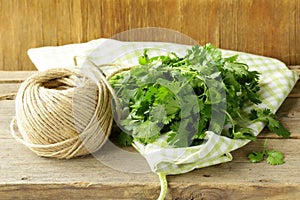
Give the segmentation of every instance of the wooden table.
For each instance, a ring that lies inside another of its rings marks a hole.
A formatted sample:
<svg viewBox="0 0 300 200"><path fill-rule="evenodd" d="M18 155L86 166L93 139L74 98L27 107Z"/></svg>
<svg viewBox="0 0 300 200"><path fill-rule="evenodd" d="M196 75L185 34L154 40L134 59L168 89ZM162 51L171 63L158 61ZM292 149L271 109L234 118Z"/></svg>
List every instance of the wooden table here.
<svg viewBox="0 0 300 200"><path fill-rule="evenodd" d="M9 129L10 122L15 113L13 96L7 95L16 92L21 82L33 72L9 72L1 71L0 76L0 96L6 95L8 96L0 101L0 199L157 199L160 189L160 183L157 175L151 172L143 173L131 173L116 170L103 164L93 156L89 156L68 160L60 160L43 158L37 156L24 146L16 141L10 134ZM260 134L257 142L252 142L244 147L232 152L234 159L230 162L196 170L182 175L168 176L169 188L167 199L180 199L184 200L197 199L256 199L300 199L300 193L300 89L299 81L281 107L277 114L278 118L293 133L289 139L282 139L271 133L264 131ZM269 138L266 146L270 149L275 149L283 152L285 156L285 164L277 166L271 166L264 162L255 164L249 162L247 156L250 151L262 151L265 138ZM125 165L133 166L142 165L147 161L141 160L129 162L123 161ZM294 70L299 71L300 66L290 66ZM123 163L122 158L119 163Z"/></svg>

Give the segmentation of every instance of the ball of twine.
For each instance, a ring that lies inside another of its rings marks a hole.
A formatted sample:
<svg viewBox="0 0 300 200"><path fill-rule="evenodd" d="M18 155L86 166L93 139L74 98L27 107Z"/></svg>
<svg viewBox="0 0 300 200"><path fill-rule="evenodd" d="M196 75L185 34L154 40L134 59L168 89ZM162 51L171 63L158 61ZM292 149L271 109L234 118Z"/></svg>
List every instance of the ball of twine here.
<svg viewBox="0 0 300 200"><path fill-rule="evenodd" d="M12 120L11 127L11 133L16 139L28 147L39 156L47 157L64 158L68 159L73 157L85 155L95 152L103 145L108 138L113 124L113 118L111 100L111 95L113 91L103 74L98 70L94 69L93 74L97 74L93 80L78 69L56 68L42 72L38 72L25 80L20 87L16 97L16 117Z"/></svg>

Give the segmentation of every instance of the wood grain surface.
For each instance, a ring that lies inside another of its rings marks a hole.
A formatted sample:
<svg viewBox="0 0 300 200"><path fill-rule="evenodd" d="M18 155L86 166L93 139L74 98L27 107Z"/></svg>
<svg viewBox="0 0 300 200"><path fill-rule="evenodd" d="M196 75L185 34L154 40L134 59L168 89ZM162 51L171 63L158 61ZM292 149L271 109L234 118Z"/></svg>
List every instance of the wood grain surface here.
<svg viewBox="0 0 300 200"><path fill-rule="evenodd" d="M64 44L85 42L94 39L103 37L110 38L118 38L118 34L128 30L146 27L158 27L172 30L182 34L199 44L211 43L221 48L248 52L280 59L288 65L300 64L300 0L189 0L61 0L0 0L0 70L35 70L27 55L27 49L36 47L64 45ZM158 34L154 32L141 36L133 33L127 38L122 37L118 39L131 40L153 40L181 42L180 38L174 37L168 32Z"/></svg>
<svg viewBox="0 0 300 200"><path fill-rule="evenodd" d="M15 100L8 98L0 101L0 200L19 199L97 199L114 200L118 199L129 200L150 200L155 199L159 196L160 186L158 176L152 172L138 173L133 173L121 171L109 166L97 159L98 154L106 156L111 161L115 160L114 152L99 150L96 155L66 160L49 159L36 156L26 147L18 142L10 135L9 124L15 113ZM251 200L264 199L280 200L291 199L298 199L300 195L300 173L299 169L300 161L300 127L299 123L300 117L300 86L299 81L277 113L278 119L292 132L291 139L282 139L267 131L262 132L257 142L251 142L247 145L233 152L233 161L192 171L181 175L168 176L169 188L166 200L202 200L206 199L217 200L247 199ZM270 166L265 162L254 164L249 162L247 158L248 153L254 151L262 151L266 137L268 139L267 148L282 151L285 156L285 164L277 166ZM25 72L20 71L14 72L0 71L0 96L15 93L18 89L20 83L35 72L31 71ZM118 161L120 165L127 165L127 169L133 169L137 167L147 167L145 160L128 160L122 158ZM300 72L299 66L289 66L295 71Z"/></svg>

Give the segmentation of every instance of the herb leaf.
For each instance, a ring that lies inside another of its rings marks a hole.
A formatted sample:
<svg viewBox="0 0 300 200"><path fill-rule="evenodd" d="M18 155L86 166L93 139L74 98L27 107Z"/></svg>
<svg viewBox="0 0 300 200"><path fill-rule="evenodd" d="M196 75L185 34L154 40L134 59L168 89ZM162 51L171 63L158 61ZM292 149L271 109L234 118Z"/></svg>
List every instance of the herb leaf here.
<svg viewBox="0 0 300 200"><path fill-rule="evenodd" d="M132 144L133 140L132 136L131 136L124 132L122 132L118 135L117 140L118 138L118 143L122 146L130 146Z"/></svg>
<svg viewBox="0 0 300 200"><path fill-rule="evenodd" d="M284 164L284 157L283 153L280 152L275 150L268 150L270 151L266 151L267 161L268 164L275 165L279 165Z"/></svg>
<svg viewBox="0 0 300 200"><path fill-rule="evenodd" d="M254 163L256 163L260 162L264 160L264 153L262 152L251 152L253 153L249 153L248 156L249 160Z"/></svg>
<svg viewBox="0 0 300 200"><path fill-rule="evenodd" d="M159 127L157 122L147 121L145 121L145 122L138 126L133 129L133 137L146 144L152 142L160 136L160 132L159 134L161 128Z"/></svg>
<svg viewBox="0 0 300 200"><path fill-rule="evenodd" d="M280 165L285 163L284 161L284 157L283 153L275 150L267 150L266 147L267 140L265 140L264 146L264 150L261 152L252 152L248 154L248 158L251 162L255 163L260 162L264 160L264 157L266 157L266 160L268 164L273 165Z"/></svg>
<svg viewBox="0 0 300 200"><path fill-rule="evenodd" d="M276 119L275 114L272 113L270 109L265 109L261 110L251 110L250 117L251 120L260 121L261 121L267 124L268 129L276 134L285 138L287 138L289 137L291 133L286 129L283 126L280 122Z"/></svg>

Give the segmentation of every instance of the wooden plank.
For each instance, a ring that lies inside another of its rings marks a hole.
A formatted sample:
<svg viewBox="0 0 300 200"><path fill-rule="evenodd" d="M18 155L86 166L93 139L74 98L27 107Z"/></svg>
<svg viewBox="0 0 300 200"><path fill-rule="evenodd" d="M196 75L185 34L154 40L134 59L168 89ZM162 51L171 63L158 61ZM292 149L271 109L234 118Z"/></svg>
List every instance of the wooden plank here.
<svg viewBox="0 0 300 200"><path fill-rule="evenodd" d="M293 89L288 96L290 98L300 98L300 82L298 79L298 81L294 87Z"/></svg>
<svg viewBox="0 0 300 200"><path fill-rule="evenodd" d="M297 75L300 75L300 65L290 65L292 66L288 66L291 70L295 71L299 74Z"/></svg>
<svg viewBox="0 0 300 200"><path fill-rule="evenodd" d="M37 71L0 71L0 83L19 83L23 81L28 77Z"/></svg>
<svg viewBox="0 0 300 200"><path fill-rule="evenodd" d="M126 173L115 170L105 166L98 160L90 156L78 159L64 160L47 159L38 157L29 152L26 148L18 144L13 140L5 140L5 144L0 147L1 153L0 165L1 167L0 180L6 180L1 182L0 187L0 197L11 198L22 197L28 199L39 197L47 198L51 195L64 197L68 199L96 198L115 199L154 199L158 196L159 190L159 183L157 175L150 173ZM170 187L169 192L168 199L182 198L184 195L188 200L199 195L205 196L209 199L217 195L218 199L246 198L247 199L261 199L265 197L272 199L281 199L285 197L288 199L295 199L300 193L300 171L297 169L300 163L299 148L294 148L300 145L300 140L283 140L273 139L268 141L267 145L269 149L276 149L284 152L286 164L278 166L270 166L264 162L256 164L250 163L247 159L248 152L261 150L263 147L264 140L260 140L249 144L244 147L233 152L234 160L231 162L196 170L182 175L170 176L168 178ZM139 162L123 162L133 167Z"/></svg>
<svg viewBox="0 0 300 200"><path fill-rule="evenodd" d="M9 100L1 100L0 103L0 129L1 131L0 136L0 140L3 139L7 139L12 138L10 134L10 128L9 130L10 123L15 114L15 101Z"/></svg>
<svg viewBox="0 0 300 200"><path fill-rule="evenodd" d="M17 93L20 86L20 83L7 83L3 84L0 84L0 100L4 99L1 97L5 97L11 99L12 99L16 93Z"/></svg>
<svg viewBox="0 0 300 200"><path fill-rule="evenodd" d="M4 23L2 25L0 28L0 39L1 43L0 50L0 68L1 70L34 69L33 65L30 61L26 53L29 48L37 46L42 44L42 34L41 30L42 24L41 12L42 14L41 5L41 1L36 0L14 1L6 1L1 0L0 5L1 13L0 17L0 21Z"/></svg>
<svg viewBox="0 0 300 200"><path fill-rule="evenodd" d="M65 184L54 184L44 185L42 184L31 186L24 184L7 185L2 187L5 192L0 193L4 199L53 199L53 197L59 197L68 200L84 199L95 200L101 199L112 200L118 199L127 200L150 200L157 199L159 190L157 185L139 184L128 184L128 186L120 185L108 185L98 183L100 184L92 184L87 187L81 187ZM290 184L286 186L280 185L259 185L253 184L246 186L237 183L225 184L219 184L217 183L212 185L204 184L172 184L171 182L169 192L166 200L181 199L185 200L194 199L247 199L251 200L264 199L271 199L275 200L288 199L297 199L299 196L299 186Z"/></svg>
<svg viewBox="0 0 300 200"><path fill-rule="evenodd" d="M300 0L279 0L275 1L269 0L230 0L216 1L208 0L204 1L192 0L165 0L163 4L158 0L92 0L88 1L76 0L66 0L62 1L50 0L26 0L22 1L14 0L10 1L0 0L0 20L3 24L0 28L0 70L35 70L34 66L30 61L26 53L29 48L45 46L54 46L72 43L84 42L101 37L112 37L121 32L143 27L161 27L181 32L202 45L209 42L221 48L253 53L277 58L289 65L300 64L300 40L298 36L300 32ZM163 35L152 34L152 38L170 38L170 33ZM137 33L134 37L141 38ZM149 40L149 35L143 38Z"/></svg>

